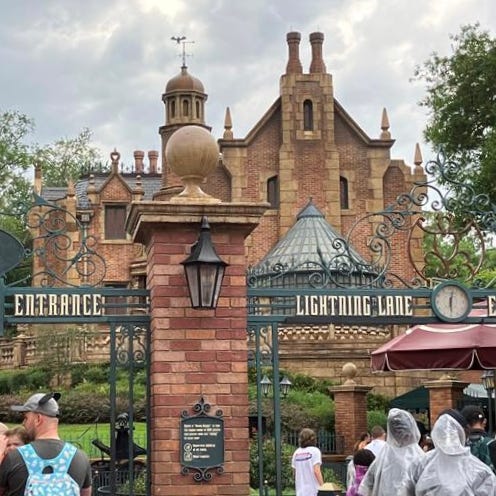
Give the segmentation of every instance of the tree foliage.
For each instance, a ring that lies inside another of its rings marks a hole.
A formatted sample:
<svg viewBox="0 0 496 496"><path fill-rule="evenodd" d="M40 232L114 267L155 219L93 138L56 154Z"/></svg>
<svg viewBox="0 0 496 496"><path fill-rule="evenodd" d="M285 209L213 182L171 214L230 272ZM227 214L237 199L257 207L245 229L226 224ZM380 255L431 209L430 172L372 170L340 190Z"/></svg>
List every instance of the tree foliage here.
<svg viewBox="0 0 496 496"><path fill-rule="evenodd" d="M434 52L423 65L416 68L415 78L425 82L427 94L420 104L429 110L429 121L424 132L426 140L437 149L443 148L446 155L461 166L459 180L473 186L476 193L488 194L494 203L496 199L496 41L487 31L481 30L479 24L463 26L458 34L449 36L452 41L452 53L448 56L441 56Z"/></svg>
<svg viewBox="0 0 496 496"><path fill-rule="evenodd" d="M63 186L67 185L68 180L76 181L81 175L90 170L97 164L101 164L101 156L99 151L95 147L91 145L91 139L92 133L88 128L84 128L75 138L60 138L50 145L39 147L35 150L35 161L42 166L43 174L43 181L45 186Z"/></svg>

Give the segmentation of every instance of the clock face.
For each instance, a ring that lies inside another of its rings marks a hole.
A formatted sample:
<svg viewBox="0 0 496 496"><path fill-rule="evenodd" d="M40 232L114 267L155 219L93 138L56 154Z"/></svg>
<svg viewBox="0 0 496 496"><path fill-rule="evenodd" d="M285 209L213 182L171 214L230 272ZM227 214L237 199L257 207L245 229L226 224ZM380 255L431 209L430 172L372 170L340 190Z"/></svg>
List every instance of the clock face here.
<svg viewBox="0 0 496 496"><path fill-rule="evenodd" d="M467 291L460 285L453 283L447 283L434 289L432 300L432 306L435 314L442 320L450 322L458 321L464 319L469 313L471 306L471 299Z"/></svg>

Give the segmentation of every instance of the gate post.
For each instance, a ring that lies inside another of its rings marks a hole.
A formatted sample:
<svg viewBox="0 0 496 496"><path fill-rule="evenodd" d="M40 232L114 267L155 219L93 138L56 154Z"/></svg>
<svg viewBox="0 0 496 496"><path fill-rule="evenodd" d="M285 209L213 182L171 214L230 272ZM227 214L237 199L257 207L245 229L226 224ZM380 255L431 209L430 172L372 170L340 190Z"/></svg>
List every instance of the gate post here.
<svg viewBox="0 0 496 496"><path fill-rule="evenodd" d="M198 170L194 173L189 171L187 188L179 195L163 202L164 192L159 193L160 200L133 202L128 219L128 229L135 241L145 244L147 256L147 286L150 291L151 333L150 378L151 387L150 412L151 447L148 451L148 459L151 464L151 495L207 495L228 494L249 495L249 460L246 279L245 239L258 224L268 204L222 203L198 190L203 178ZM180 432L181 415L195 406L202 399L211 406L212 413L222 410L224 443L223 472L213 470L206 475L192 471L183 475ZM198 238L202 216L208 217L212 241L219 256L228 264L217 308L212 310L196 310L191 308L182 262L186 259ZM174 154L185 150L189 157L184 158L192 168L198 162L200 169L208 170L210 164L205 163L205 130L194 125L177 130L169 141L186 130L190 135L170 152L168 144L166 154L169 164L179 176L183 176L178 164L182 159ZM215 164L219 157L217 152L212 154ZM192 475L199 475L196 482Z"/></svg>
<svg viewBox="0 0 496 496"><path fill-rule="evenodd" d="M459 381L447 375L443 375L440 379L424 383L425 388L428 389L429 395L429 413L430 417L429 420L431 429L439 415L443 410L451 408L456 409L460 400L463 398L463 390L468 386L468 382Z"/></svg>
<svg viewBox="0 0 496 496"><path fill-rule="evenodd" d="M343 365L343 375L347 378L342 385L330 387L329 392L334 396L335 410L335 432L337 436L342 436L344 445L342 454L348 455L353 454L353 447L360 434L367 431L367 405L366 396L373 387L357 384L353 379L356 375L357 371L356 366L350 362Z"/></svg>

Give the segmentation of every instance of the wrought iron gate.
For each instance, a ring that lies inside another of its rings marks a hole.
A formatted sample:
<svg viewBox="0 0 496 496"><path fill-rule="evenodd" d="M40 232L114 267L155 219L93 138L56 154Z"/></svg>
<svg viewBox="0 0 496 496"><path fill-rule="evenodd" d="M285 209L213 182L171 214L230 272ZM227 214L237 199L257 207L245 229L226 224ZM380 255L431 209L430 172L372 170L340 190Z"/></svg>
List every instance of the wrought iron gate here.
<svg viewBox="0 0 496 496"><path fill-rule="evenodd" d="M485 257L486 246L496 231L496 207L486 195L475 194L470 185L458 182L459 168L441 154L436 159L426 164L426 180L414 184L411 191L398 196L395 203L381 211L370 213L358 219L346 236L336 235L323 250L317 246L309 259L287 256L286 246L276 246L273 251L281 257L268 256L247 272L248 300L248 337L251 344L250 365L256 368L258 419L259 494L263 496L264 470L260 383L262 366L270 365L273 371L276 467L275 489L278 496L282 494L279 370L279 339L286 329L298 324L317 325L328 324L370 326L452 323L496 323L496 300L495 279L483 281L478 277ZM409 263L414 271L410 280L394 272L394 248L400 234L406 245L405 263ZM299 215L299 220L305 217L317 217L320 213L311 202ZM415 237L425 241L421 258L415 251L412 241ZM468 254L463 244L469 238L473 244L475 253ZM441 247L441 240L448 240L451 249L444 253ZM362 249L360 255L353 245L357 238ZM363 243L363 225L370 234Z"/></svg>
<svg viewBox="0 0 496 496"><path fill-rule="evenodd" d="M96 444L106 456L106 460L95 465L94 484L107 486L103 488L93 487L97 494L114 494L118 484L127 481L131 488L129 494L134 495L133 480L137 473L146 474L147 494L150 486L149 465L134 459L138 454L146 455L146 449L137 445L134 439L135 407L136 402L135 391L137 373L142 370L146 379L145 418L149 422L149 374L150 338L149 295L148 290L102 287L106 269L105 261L94 248L95 240L86 233L85 226L67 210L34 194L34 203L26 205L17 205L9 212L0 212L0 221L10 216L23 219L27 232L37 232L36 236L25 244L7 231L0 228L0 335L7 328L19 325L39 326L44 325L93 325L96 329L109 331L108 359L110 363L110 392L109 396L110 416L110 446L96 440ZM117 378L124 373L127 384L127 400L124 405L118 405ZM78 250L70 251L74 243L70 234L79 231ZM148 427L146 433L147 448L151 446ZM21 272L15 270L23 263L26 269Z"/></svg>

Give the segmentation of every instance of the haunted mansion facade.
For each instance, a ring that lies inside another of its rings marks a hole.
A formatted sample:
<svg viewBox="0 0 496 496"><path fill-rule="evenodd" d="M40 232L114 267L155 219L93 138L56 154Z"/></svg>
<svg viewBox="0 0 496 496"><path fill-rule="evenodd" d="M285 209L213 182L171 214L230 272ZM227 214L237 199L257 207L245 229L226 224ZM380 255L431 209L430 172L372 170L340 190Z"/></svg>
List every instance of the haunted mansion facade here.
<svg viewBox="0 0 496 496"><path fill-rule="evenodd" d="M351 233L350 244L365 260L370 256L367 244L377 226L377 219L359 223L367 214L383 210L425 177L417 147L413 166L391 157L392 140L386 111L378 114L378 137L370 138L334 97L333 80L324 63L322 33L310 33L311 63L308 72L303 69L299 55L301 36L296 31L287 34L288 56L285 73L280 77L280 95L244 138L235 138L232 115L227 107L223 135L218 140L220 154L217 168L208 178L202 190L223 202L266 202L268 207L259 224L247 239L246 252L248 264L255 267L268 259L275 261L273 250L291 234L304 244L293 244L286 256L296 258L308 250L321 252L330 249L324 242ZM45 200L59 204L76 217L95 241L95 248L105 261L106 269L101 285L110 287L146 288L146 256L142 244L134 243L125 227L131 203L146 200L167 201L183 189L180 181L167 164L165 152L168 141L175 131L185 126L196 125L210 130L205 117L207 94L201 81L189 73L184 64L179 74L168 81L162 99L165 106L165 121L160 127L161 151L135 151L133 170L123 171L120 166L120 155L113 151L109 173L94 171L65 188L44 187L42 169L35 170L35 191ZM391 325L378 327L331 325L294 325L287 329L280 344L280 368L340 381L342 366L351 360L358 366L358 381L392 397L420 383L412 375L396 377L393 373L371 378L369 366L370 353L399 332L399 328ZM422 238L420 234L409 237L406 232L398 232L392 245L391 269L402 279L409 280L415 276L415 263L422 260ZM67 253L78 248L80 232L74 229ZM102 351L86 349L86 356L102 357ZM78 285L90 282L78 280L78 273L74 272L71 283ZM44 261L34 258L35 272ZM316 233L324 233L323 238L311 238ZM301 231L303 223L309 230Z"/></svg>

